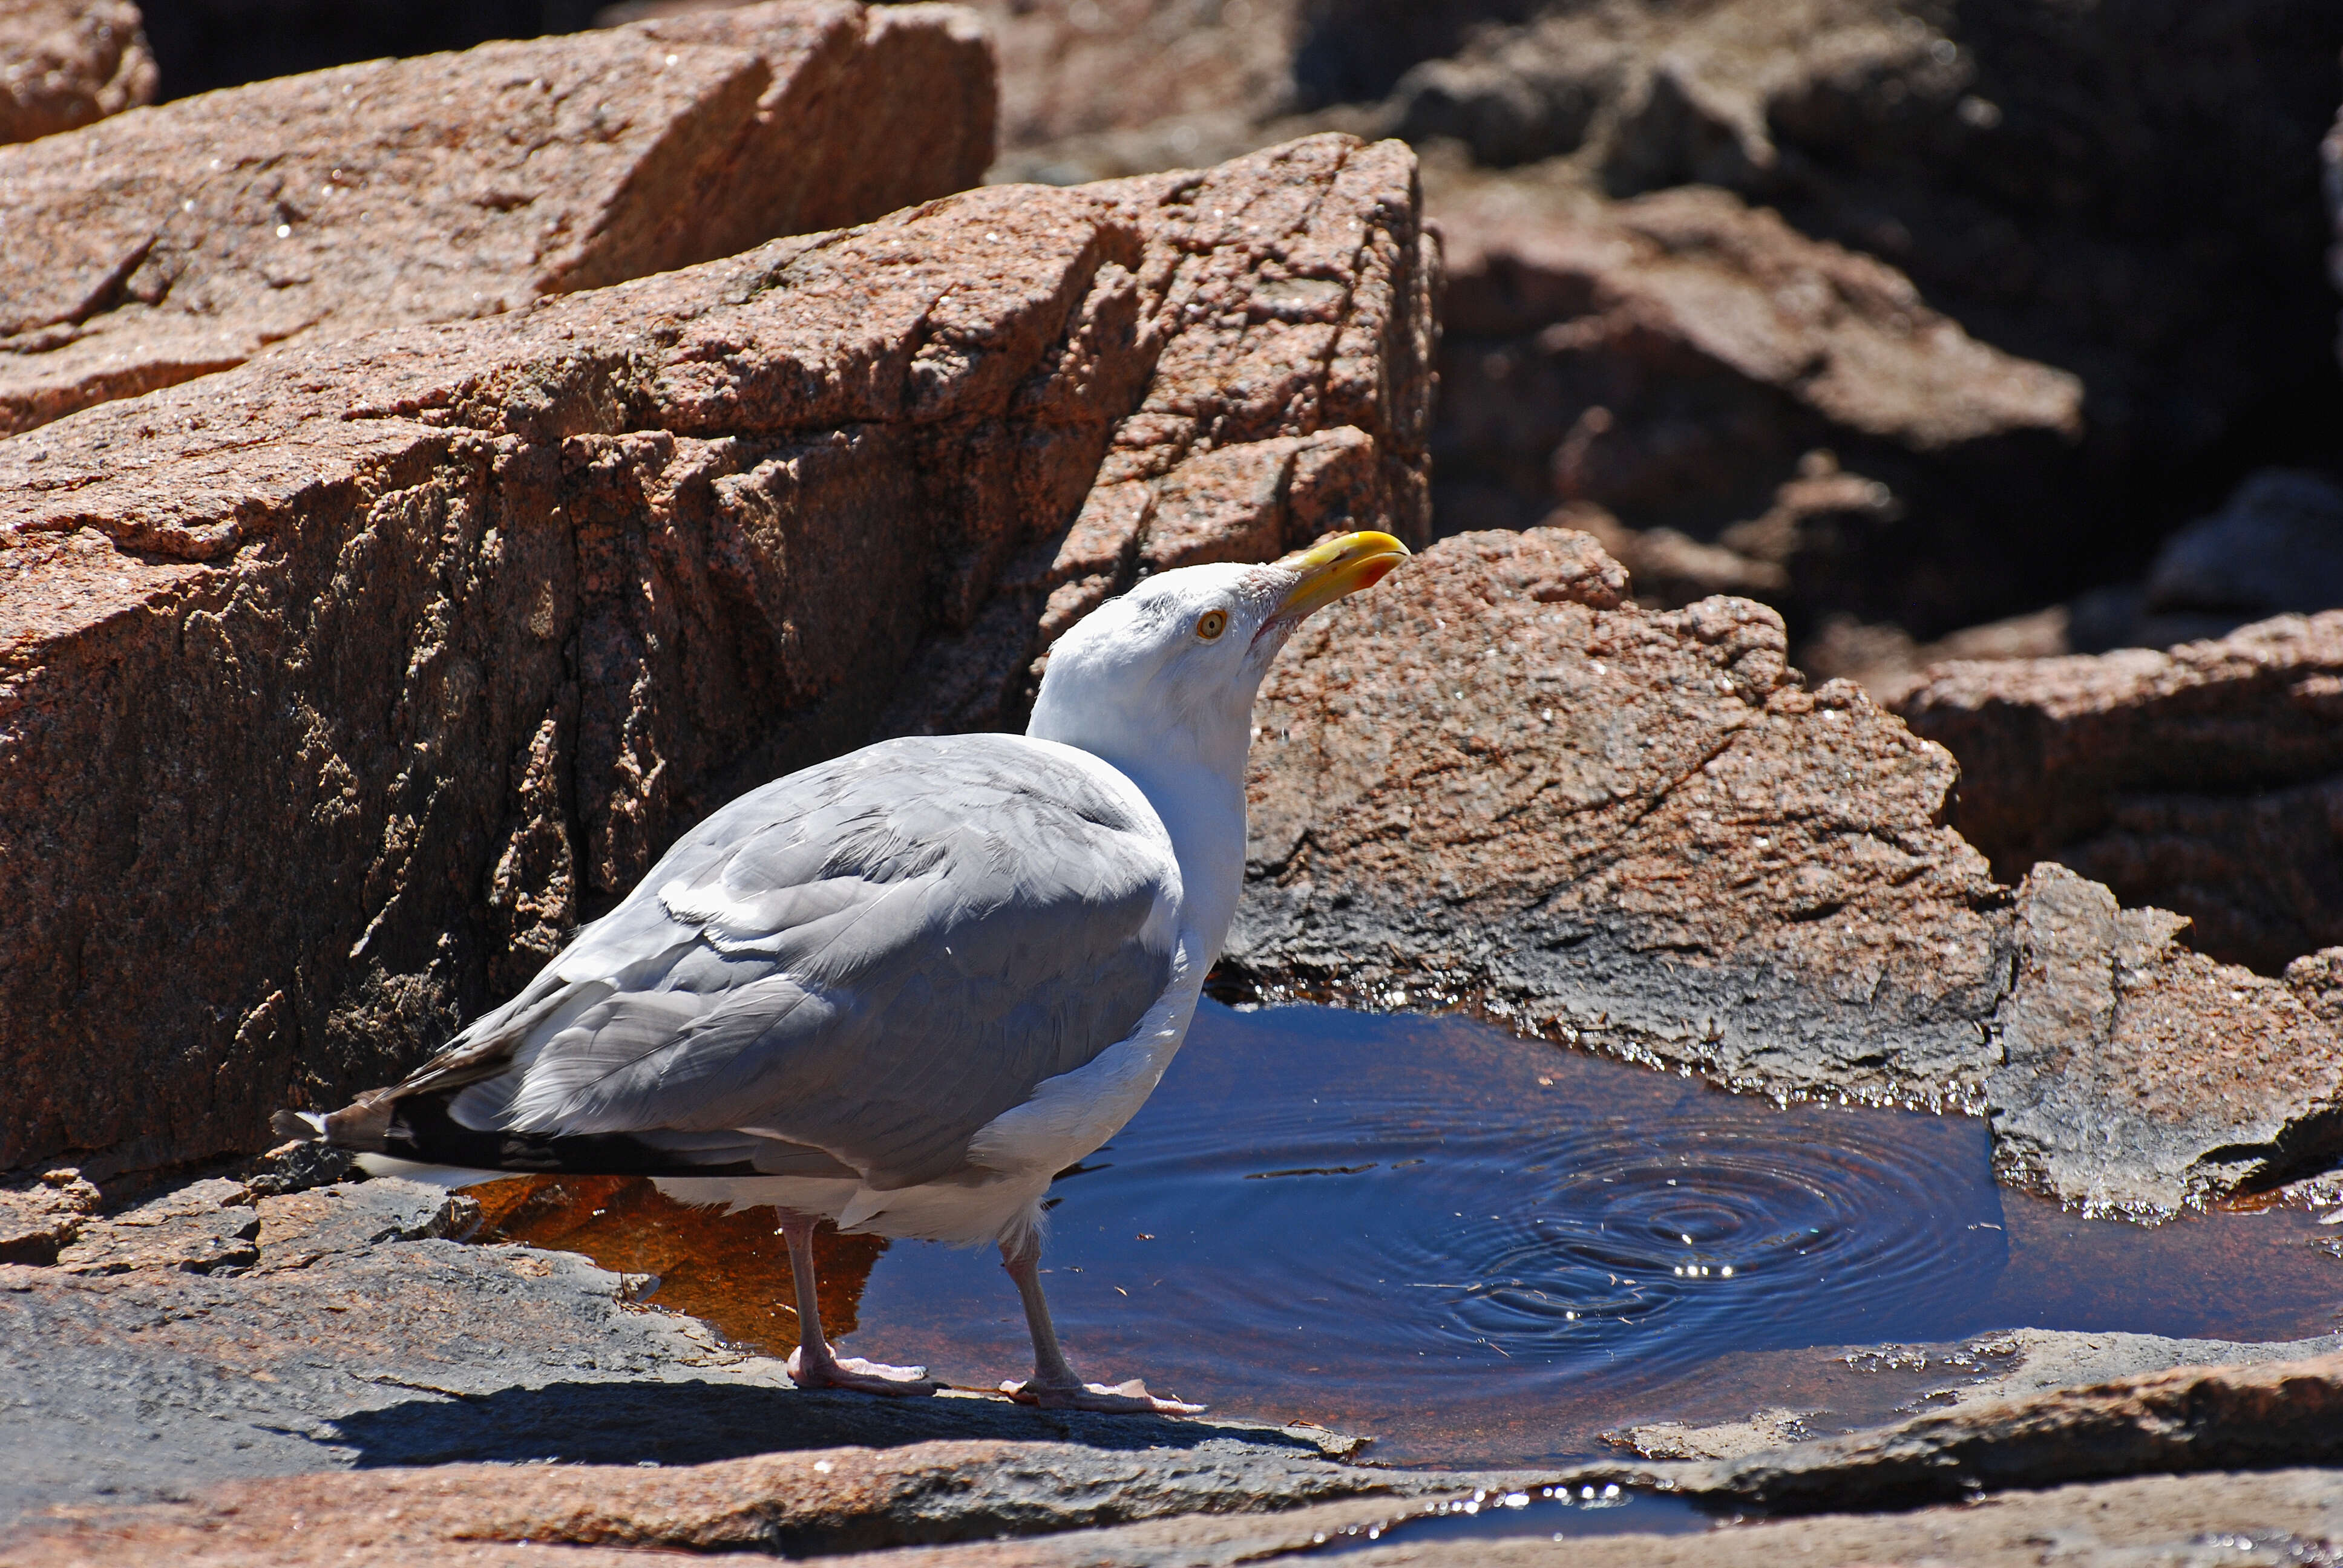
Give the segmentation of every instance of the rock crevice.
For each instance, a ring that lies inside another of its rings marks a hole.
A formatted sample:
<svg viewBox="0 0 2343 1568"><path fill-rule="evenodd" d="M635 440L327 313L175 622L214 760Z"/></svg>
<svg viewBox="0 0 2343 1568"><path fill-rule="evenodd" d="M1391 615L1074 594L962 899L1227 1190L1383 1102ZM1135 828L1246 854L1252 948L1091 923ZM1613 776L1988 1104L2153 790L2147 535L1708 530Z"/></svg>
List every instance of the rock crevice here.
<svg viewBox="0 0 2343 1568"><path fill-rule="evenodd" d="M1048 637L1139 572L1198 560L1261 558L1335 527L1382 527L1423 538L1432 252L1416 226L1413 159L1402 147L1322 136L1211 171L1068 191L990 186L875 222L479 320L287 348L205 382L103 405L1 444L0 881L27 917L1 933L0 1023L25 1091L0 1109L0 1167L68 1149L139 1149L151 1165L251 1144L287 1094L319 1104L388 1078L541 961L567 929L630 885L678 829L739 789L882 733L1015 723Z"/></svg>

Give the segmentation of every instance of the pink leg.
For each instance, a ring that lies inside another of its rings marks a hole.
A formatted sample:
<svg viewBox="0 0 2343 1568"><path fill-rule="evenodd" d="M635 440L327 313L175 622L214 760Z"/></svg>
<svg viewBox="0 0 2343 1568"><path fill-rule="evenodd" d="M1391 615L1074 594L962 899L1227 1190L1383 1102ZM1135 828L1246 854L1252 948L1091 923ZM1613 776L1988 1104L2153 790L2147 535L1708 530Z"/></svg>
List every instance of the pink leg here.
<svg viewBox="0 0 2343 1568"><path fill-rule="evenodd" d="M815 1221L784 1215L780 1230L789 1248L800 1330L800 1344L787 1362L788 1375L801 1389L830 1388L899 1396L920 1396L933 1394L940 1384L926 1376L926 1368L889 1366L859 1358L837 1359L829 1345L820 1322L811 1241Z"/></svg>
<svg viewBox="0 0 2343 1568"><path fill-rule="evenodd" d="M1003 1266L1020 1290L1034 1348L1035 1376L1022 1384L1004 1381L1001 1391L1019 1402L1052 1409L1076 1409L1112 1412L1199 1413L1207 1407L1150 1395L1142 1381L1134 1378L1114 1386L1082 1382L1068 1362L1060 1346L1038 1277L1039 1238L1030 1232L1018 1243L1002 1242Z"/></svg>

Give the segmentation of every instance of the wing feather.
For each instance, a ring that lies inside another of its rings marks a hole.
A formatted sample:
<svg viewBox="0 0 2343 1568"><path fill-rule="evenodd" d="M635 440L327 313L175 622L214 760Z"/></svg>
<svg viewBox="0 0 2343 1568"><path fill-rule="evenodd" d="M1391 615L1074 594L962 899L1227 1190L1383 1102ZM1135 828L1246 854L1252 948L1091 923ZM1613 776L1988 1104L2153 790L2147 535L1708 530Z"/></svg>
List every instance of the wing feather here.
<svg viewBox="0 0 2343 1568"><path fill-rule="evenodd" d="M515 1000L484 1017L394 1093L452 1092L447 1113L459 1127L557 1138L597 1134L713 1138L689 1159L740 1158L734 1140L777 1141L798 1152L768 1159L842 1162L879 1188L938 1179L960 1166L978 1129L1128 1035L1169 984L1173 957L1165 907L1177 910L1180 875L1167 835L1137 791L1024 737L983 735L888 741L751 791L688 833L618 909L588 927Z"/></svg>

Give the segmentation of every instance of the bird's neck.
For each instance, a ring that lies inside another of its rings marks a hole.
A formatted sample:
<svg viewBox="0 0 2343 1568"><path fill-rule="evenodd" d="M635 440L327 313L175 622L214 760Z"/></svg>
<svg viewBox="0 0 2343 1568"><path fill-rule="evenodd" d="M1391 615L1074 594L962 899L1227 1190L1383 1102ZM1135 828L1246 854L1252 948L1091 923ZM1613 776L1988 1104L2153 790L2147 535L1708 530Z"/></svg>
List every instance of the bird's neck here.
<svg viewBox="0 0 2343 1568"><path fill-rule="evenodd" d="M1171 837L1182 870L1183 924L1199 934L1205 950L1200 968L1209 968L1218 958L1242 890L1246 841L1246 806L1242 771L1232 774L1194 760L1126 758L1107 759L1131 778L1153 806Z"/></svg>
<svg viewBox="0 0 2343 1568"><path fill-rule="evenodd" d="M1232 769L1173 750L1156 754L1136 748L1087 749L1127 777L1148 799L1167 829L1180 865L1182 887L1182 924L1196 933L1204 949L1198 972L1217 960L1242 890L1246 841L1246 809L1242 762Z"/></svg>

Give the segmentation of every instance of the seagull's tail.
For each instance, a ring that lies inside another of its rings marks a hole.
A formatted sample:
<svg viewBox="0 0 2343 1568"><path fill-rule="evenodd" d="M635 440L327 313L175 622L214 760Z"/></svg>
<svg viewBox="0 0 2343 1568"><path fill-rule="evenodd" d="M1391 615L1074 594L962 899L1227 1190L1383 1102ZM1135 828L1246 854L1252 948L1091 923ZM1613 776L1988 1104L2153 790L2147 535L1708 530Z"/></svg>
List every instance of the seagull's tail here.
<svg viewBox="0 0 2343 1568"><path fill-rule="evenodd" d="M281 1140L307 1141L320 1141L326 1137L325 1119L321 1114L280 1109L272 1115L271 1128L274 1134Z"/></svg>

